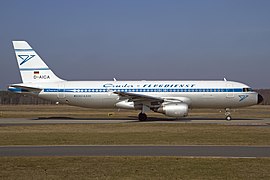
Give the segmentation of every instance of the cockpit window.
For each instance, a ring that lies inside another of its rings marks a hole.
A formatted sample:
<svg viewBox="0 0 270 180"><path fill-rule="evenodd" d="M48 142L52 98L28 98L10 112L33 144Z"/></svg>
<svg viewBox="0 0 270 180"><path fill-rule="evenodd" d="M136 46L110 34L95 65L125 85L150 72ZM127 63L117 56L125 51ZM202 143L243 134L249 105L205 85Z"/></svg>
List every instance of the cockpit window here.
<svg viewBox="0 0 270 180"><path fill-rule="evenodd" d="M249 92L254 91L250 88L243 88L243 92Z"/></svg>

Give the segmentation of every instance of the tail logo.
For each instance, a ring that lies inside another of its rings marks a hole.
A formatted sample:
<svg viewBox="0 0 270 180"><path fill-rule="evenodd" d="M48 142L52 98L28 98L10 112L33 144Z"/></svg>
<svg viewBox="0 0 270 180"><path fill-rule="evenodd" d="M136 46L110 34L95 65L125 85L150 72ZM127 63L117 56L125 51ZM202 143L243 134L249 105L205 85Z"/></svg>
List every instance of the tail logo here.
<svg viewBox="0 0 270 180"><path fill-rule="evenodd" d="M20 64L21 65L22 65L34 57L36 55L18 55L18 58L19 56L22 61Z"/></svg>

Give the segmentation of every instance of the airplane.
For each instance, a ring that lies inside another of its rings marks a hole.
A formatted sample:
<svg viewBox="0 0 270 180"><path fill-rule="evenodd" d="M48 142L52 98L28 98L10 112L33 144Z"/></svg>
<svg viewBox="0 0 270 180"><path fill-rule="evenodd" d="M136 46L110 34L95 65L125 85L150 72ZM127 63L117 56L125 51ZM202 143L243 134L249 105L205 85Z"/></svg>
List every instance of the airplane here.
<svg viewBox="0 0 270 180"><path fill-rule="evenodd" d="M151 111L164 114L169 117L180 118L188 115L189 109L202 108L224 109L226 120L232 120L230 109L250 106L259 104L263 101L263 97L248 86L240 82L228 81L224 78L223 81L147 81L117 81L115 78L111 81L69 81L61 79L55 75L52 71L26 41L13 41L14 48L22 80L23 83L11 84L8 88L9 91L17 93L27 93L41 98L59 103L90 108L103 108L130 109L139 110L138 118L141 122L147 120L147 112Z"/></svg>

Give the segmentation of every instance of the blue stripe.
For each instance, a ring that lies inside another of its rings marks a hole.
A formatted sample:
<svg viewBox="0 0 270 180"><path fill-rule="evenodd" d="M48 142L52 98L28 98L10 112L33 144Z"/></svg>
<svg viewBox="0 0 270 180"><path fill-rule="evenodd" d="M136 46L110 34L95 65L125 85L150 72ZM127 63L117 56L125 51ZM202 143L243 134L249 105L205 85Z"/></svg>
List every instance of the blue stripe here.
<svg viewBox="0 0 270 180"><path fill-rule="evenodd" d="M48 68L20 68L21 71L30 71L43 70L51 70Z"/></svg>
<svg viewBox="0 0 270 180"><path fill-rule="evenodd" d="M24 51L26 52L31 51L35 51L32 49L13 49L18 52L23 52Z"/></svg>
<svg viewBox="0 0 270 180"><path fill-rule="evenodd" d="M125 92L181 92L185 93L188 92L205 93L212 92L210 93L226 92L243 92L243 90L242 88L234 89L151 89L144 88L140 89L110 89L110 91ZM50 88L48 89L44 89L44 92L71 92L75 93L90 92L106 92L109 90L104 88L90 89L60 89L54 88L56 89Z"/></svg>

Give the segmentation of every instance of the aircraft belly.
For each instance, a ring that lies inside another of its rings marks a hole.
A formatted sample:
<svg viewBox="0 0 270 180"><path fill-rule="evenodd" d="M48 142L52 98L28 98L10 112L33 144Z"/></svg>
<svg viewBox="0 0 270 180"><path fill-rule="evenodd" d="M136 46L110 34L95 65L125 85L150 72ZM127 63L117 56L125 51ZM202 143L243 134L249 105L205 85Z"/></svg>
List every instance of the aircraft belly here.
<svg viewBox="0 0 270 180"><path fill-rule="evenodd" d="M58 94L52 93L48 93L40 92L38 95L38 97L46 100L57 102L59 101L57 95Z"/></svg>
<svg viewBox="0 0 270 180"><path fill-rule="evenodd" d="M95 108L114 108L115 103L118 102L117 99L117 97L113 95L110 95L102 93L83 93L81 94L67 94L66 97L68 104L73 105L84 107Z"/></svg>
<svg viewBox="0 0 270 180"><path fill-rule="evenodd" d="M245 94L241 93L234 93L233 96L228 96L227 93L159 93L150 93L154 97L185 97L190 99L190 103L189 108L213 108L217 109L222 108L228 108L243 107L248 106L255 105L257 101L257 97L256 93ZM38 96L44 99L50 100L64 104L67 104L77 106L93 108L115 108L115 104L120 101L118 95L110 93L82 93L62 92L62 94L50 92L48 93L41 92ZM241 100L241 98L239 98L243 96L249 95L245 99Z"/></svg>

